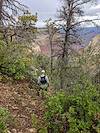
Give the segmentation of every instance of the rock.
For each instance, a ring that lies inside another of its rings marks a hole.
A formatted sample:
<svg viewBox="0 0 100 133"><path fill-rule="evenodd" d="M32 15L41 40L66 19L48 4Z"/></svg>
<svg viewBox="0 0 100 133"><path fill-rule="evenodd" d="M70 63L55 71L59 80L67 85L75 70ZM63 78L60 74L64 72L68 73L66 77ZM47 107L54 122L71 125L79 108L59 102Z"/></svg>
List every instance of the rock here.
<svg viewBox="0 0 100 133"><path fill-rule="evenodd" d="M34 100L35 101L31 101L31 105L35 106L36 105L36 101Z"/></svg>
<svg viewBox="0 0 100 133"><path fill-rule="evenodd" d="M29 130L28 128L28 133L37 133L37 130L34 128L30 128Z"/></svg>

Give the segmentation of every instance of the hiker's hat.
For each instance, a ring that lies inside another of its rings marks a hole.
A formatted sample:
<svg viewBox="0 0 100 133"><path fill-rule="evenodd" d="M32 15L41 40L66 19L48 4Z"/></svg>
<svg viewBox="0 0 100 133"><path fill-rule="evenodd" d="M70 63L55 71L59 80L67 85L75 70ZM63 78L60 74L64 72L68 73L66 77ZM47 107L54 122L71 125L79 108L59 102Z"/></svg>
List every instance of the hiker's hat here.
<svg viewBox="0 0 100 133"><path fill-rule="evenodd" d="M45 72L45 70L40 71L44 74Z"/></svg>

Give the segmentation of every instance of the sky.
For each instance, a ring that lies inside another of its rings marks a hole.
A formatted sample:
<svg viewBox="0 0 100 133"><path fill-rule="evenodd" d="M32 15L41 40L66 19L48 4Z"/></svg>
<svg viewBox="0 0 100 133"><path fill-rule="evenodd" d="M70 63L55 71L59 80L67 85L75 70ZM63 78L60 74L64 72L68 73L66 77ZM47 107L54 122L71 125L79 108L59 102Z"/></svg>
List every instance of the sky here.
<svg viewBox="0 0 100 133"><path fill-rule="evenodd" d="M35 13L36 11L38 13L39 19L44 20L48 18L49 17L50 17L54 18L56 14L57 9L59 6L58 1L60 0L21 0L24 4L28 6L31 12Z"/></svg>
<svg viewBox="0 0 100 133"><path fill-rule="evenodd" d="M59 9L60 4L59 4L61 0L20 0L23 4L27 5L32 13L35 14L37 11L38 15L38 21L37 26L41 27L44 26L44 22L42 22L50 18L55 19L57 16L57 9ZM84 19L87 18L85 19L89 18L87 19L91 18L89 19L93 18L97 18L99 16L100 18L100 0L98 0L98 1L97 5L89 5L85 7L85 15Z"/></svg>

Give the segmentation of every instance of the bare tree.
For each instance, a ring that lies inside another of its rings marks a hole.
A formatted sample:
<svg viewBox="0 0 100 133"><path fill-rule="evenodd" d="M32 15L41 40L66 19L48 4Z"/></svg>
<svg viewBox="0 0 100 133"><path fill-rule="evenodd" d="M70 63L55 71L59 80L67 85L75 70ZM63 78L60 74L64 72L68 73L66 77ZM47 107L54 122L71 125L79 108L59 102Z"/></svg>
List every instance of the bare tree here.
<svg viewBox="0 0 100 133"><path fill-rule="evenodd" d="M10 25L11 25L15 26L17 19L18 15L22 12L20 11L24 12L27 8L27 7L20 3L19 0L0 0L0 31L3 35L3 39L8 43L8 34L10 33L8 33Z"/></svg>
<svg viewBox="0 0 100 133"><path fill-rule="evenodd" d="M63 4L59 12L60 16L59 14L60 21L59 19L59 26L61 31L62 29L63 33L63 38L61 46L62 49L59 54L59 57L61 61L60 60L60 65L61 71L60 71L61 87L63 90L64 86L64 80L67 68L66 66L68 65L69 51L70 50L72 49L72 45L75 44L81 44L81 40L77 32L77 31L82 23L94 23L95 20L97 20L96 18L93 22L93 20L80 20L80 17L83 16L84 16L84 12L83 8L84 10L83 6L89 3L94 1L92 0L63 0Z"/></svg>
<svg viewBox="0 0 100 133"><path fill-rule="evenodd" d="M25 43L26 39L28 41L33 40L33 38L35 35L36 29L35 24L37 20L37 14L35 15L31 15L33 14L29 13L28 9L29 8L22 4L21 4L19 0L0 0L0 19L1 25L0 25L1 27L0 32L2 32L4 37L4 39L8 44L8 39L12 39L10 41L16 40L18 41L22 41L20 42L24 41Z"/></svg>
<svg viewBox="0 0 100 133"><path fill-rule="evenodd" d="M13 38L18 42L20 43L27 42L28 43L29 41L29 43L33 42L36 36L36 34L35 34L37 31L36 25L37 19L37 14L35 15L33 15L28 11L22 15L18 17L18 22L17 20L16 26L13 26L13 33L11 35L11 40L12 42Z"/></svg>
<svg viewBox="0 0 100 133"><path fill-rule="evenodd" d="M15 15L17 15L19 11L25 11L25 6L22 4L17 0L0 0L0 21L4 24L8 24L6 23L10 22L14 23L15 21Z"/></svg>

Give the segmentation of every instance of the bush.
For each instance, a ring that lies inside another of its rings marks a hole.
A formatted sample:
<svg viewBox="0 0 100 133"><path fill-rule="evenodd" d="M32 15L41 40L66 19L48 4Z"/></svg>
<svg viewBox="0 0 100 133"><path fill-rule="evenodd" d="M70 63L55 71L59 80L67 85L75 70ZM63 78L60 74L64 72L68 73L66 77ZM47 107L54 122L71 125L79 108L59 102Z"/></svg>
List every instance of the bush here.
<svg viewBox="0 0 100 133"><path fill-rule="evenodd" d="M10 117L10 113L4 108L0 107L0 133L7 133L7 125L9 121Z"/></svg>
<svg viewBox="0 0 100 133"><path fill-rule="evenodd" d="M96 88L96 87L91 84L87 82L82 89L79 83L75 88L74 88L72 93L70 94L64 93L66 92L61 92L57 93L53 96L49 97L47 101L46 102L46 106L47 112L45 113L45 117L47 121L49 130L52 130L53 133L60 133L62 132L67 133L65 132L72 133L99 133L100 129L100 102L99 104L100 98L100 93Z"/></svg>
<svg viewBox="0 0 100 133"><path fill-rule="evenodd" d="M11 42L13 43L6 44L2 41L0 41L0 71L1 73L14 78L15 79L21 79L25 78L26 74L28 69L32 63L32 57L29 57L29 53L27 48L24 48L26 47L22 44L18 44Z"/></svg>

